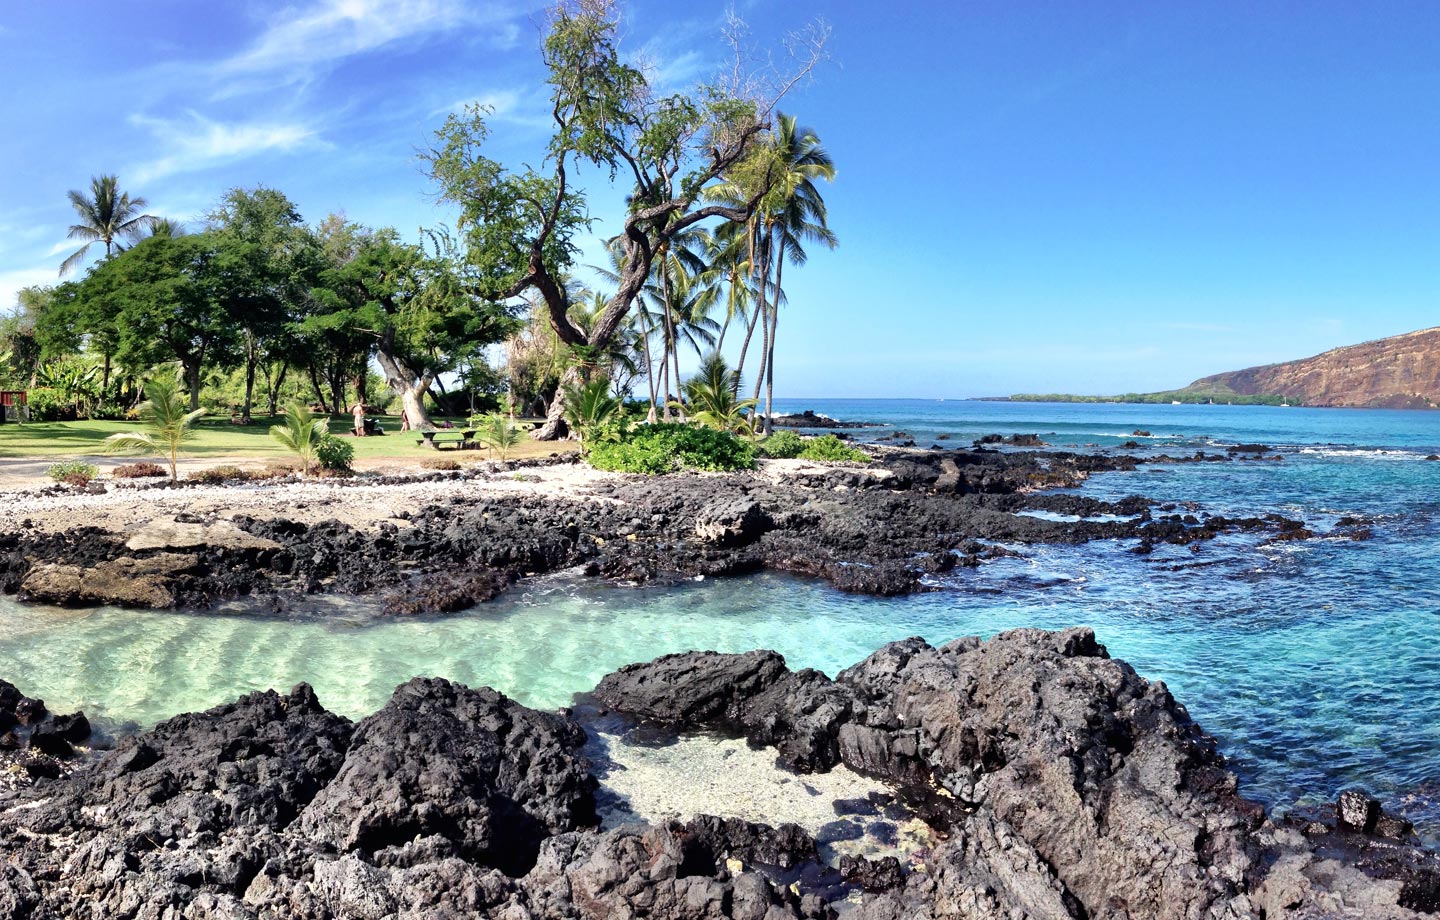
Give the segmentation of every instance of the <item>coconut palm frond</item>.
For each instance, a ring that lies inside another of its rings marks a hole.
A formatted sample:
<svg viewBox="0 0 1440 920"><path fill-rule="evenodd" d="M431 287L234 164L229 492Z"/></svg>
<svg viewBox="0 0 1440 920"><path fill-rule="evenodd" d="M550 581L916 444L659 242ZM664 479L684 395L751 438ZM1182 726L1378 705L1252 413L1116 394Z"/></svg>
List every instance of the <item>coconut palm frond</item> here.
<svg viewBox="0 0 1440 920"><path fill-rule="evenodd" d="M160 447L156 440L149 434L130 432L122 432L110 435L105 439L107 452L132 452L138 450L149 450L159 452Z"/></svg>
<svg viewBox="0 0 1440 920"><path fill-rule="evenodd" d="M75 190L67 191L67 197L80 221L68 229L68 238L87 240L87 246L73 254L62 263L60 271L62 275L74 270L82 261L90 243L101 242L105 244L107 257L117 251L116 247L121 241L138 239L145 230L152 227L157 218L144 212L148 202L142 197L119 192L117 177L112 174L92 178L89 194Z"/></svg>

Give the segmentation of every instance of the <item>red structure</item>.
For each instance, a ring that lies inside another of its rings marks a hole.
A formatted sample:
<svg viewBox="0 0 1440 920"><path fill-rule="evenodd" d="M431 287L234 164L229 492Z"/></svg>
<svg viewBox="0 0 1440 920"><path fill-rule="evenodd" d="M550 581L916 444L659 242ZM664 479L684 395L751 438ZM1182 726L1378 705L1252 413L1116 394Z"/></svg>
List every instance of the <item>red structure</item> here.
<svg viewBox="0 0 1440 920"><path fill-rule="evenodd" d="M28 414L27 391L19 390L17 391L0 391L0 423L11 421L25 421Z"/></svg>

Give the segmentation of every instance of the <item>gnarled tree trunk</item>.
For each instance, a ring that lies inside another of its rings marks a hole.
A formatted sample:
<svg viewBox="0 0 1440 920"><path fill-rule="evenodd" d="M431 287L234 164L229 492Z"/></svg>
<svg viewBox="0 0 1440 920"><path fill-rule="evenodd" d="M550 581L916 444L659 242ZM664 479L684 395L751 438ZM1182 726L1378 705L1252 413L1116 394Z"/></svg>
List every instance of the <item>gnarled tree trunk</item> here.
<svg viewBox="0 0 1440 920"><path fill-rule="evenodd" d="M536 440L553 440L566 437L569 432L564 418L565 402L565 393L569 387L579 385L581 381L580 367L572 366L563 373L554 398L549 405L545 423L532 434Z"/></svg>
<svg viewBox="0 0 1440 920"><path fill-rule="evenodd" d="M382 338L377 349L376 357L391 389L401 400L406 419L412 429L433 428L434 424L424 406L424 396L433 382L435 376L428 370L417 372L408 367L394 352L394 333L391 329Z"/></svg>

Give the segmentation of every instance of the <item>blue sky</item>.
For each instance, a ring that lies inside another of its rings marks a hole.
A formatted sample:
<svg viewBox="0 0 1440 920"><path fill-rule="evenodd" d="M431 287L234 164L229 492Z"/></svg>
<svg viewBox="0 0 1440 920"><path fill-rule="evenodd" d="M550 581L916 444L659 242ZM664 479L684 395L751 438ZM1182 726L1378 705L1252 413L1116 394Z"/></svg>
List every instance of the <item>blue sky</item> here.
<svg viewBox="0 0 1440 920"><path fill-rule="evenodd" d="M1172 388L1208 373L1294 357L1440 323L1440 4L1418 3L875 3L857 2L740 5L759 41L823 16L833 28L832 61L782 107L816 130L838 163L838 181L824 189L840 248L785 276L792 303L782 315L777 395L962 397L1028 391L1112 392ZM0 125L0 310L22 284L49 283L67 252L65 191L111 171L158 214L195 220L229 187L265 184L285 191L313 223L332 211L408 234L449 219L414 157L449 111L472 99L495 106L492 153L510 161L536 157L545 137L545 95L538 60L542 5L505 2L327 0L209 4L138 2L0 4ZM709 75L723 60L723 3L626 3L624 46L670 86ZM592 205L604 235L615 231L618 200L595 183Z"/></svg>

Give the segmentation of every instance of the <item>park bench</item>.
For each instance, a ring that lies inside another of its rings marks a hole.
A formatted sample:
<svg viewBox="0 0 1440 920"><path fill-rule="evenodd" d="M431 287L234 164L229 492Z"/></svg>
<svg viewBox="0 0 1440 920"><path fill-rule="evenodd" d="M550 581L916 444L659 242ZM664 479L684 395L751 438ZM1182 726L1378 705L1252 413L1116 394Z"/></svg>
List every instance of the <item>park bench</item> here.
<svg viewBox="0 0 1440 920"><path fill-rule="evenodd" d="M426 446L440 451L442 445L453 444L456 449L463 449L472 445L476 431L472 429L434 429L417 432L420 436L416 438L417 445Z"/></svg>

